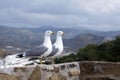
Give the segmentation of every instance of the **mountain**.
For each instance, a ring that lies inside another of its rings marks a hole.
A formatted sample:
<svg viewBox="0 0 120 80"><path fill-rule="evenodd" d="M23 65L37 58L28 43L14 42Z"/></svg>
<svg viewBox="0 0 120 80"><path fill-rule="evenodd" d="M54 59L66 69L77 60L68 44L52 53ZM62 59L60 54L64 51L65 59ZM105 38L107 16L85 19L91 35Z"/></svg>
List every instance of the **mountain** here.
<svg viewBox="0 0 120 80"><path fill-rule="evenodd" d="M100 44L104 41L105 37L91 34L87 33L88 34L81 34L71 39L65 39L64 41L64 45L69 47L71 51L75 51L75 52L79 50L79 48L82 48L89 44Z"/></svg>
<svg viewBox="0 0 120 80"><path fill-rule="evenodd" d="M44 36L44 32L47 30L51 30L55 32L58 32L56 31L61 30L65 32L64 40L65 39L69 39L74 37L79 34L87 32L87 30L81 29L77 30L79 29L69 28L58 28L47 26L35 28L18 28L12 27L0 26L0 47L3 47L7 45L15 46L24 47L35 46L41 44L43 41ZM55 41L55 36L56 35L52 36L52 40Z"/></svg>
<svg viewBox="0 0 120 80"><path fill-rule="evenodd" d="M100 31L102 32L98 31L92 32L90 33L93 34L104 36L110 38L114 38L118 35L120 35L120 30L116 31L110 31L104 32Z"/></svg>
<svg viewBox="0 0 120 80"><path fill-rule="evenodd" d="M88 44L94 43L97 44L101 43L101 41L102 41L104 37L113 38L118 35L120 34L120 31L113 31L105 32L95 31L83 28L84 27L80 27L79 29L74 28L74 25L73 28L57 28L49 26L40 27L36 28L20 28L12 27L0 26L0 48L4 48L6 46L11 46L23 48L28 48L26 49L33 47L37 45L42 44L44 36L44 32L47 30L51 30L55 32L58 32L56 31L61 30L65 32L65 36L63 36L64 41L64 45L68 47L73 51L77 51L80 47L83 47L87 45ZM55 39L55 36L56 35L52 36L52 40L54 43Z"/></svg>
<svg viewBox="0 0 120 80"><path fill-rule="evenodd" d="M39 33L35 33L27 29L22 28L18 28L4 27L0 27L0 47L3 47L7 45L17 46L21 47L19 46L24 46L28 45L29 46L28 44L31 44L35 42L33 41L37 42L41 42L42 40L39 39L43 39L43 36L39 36L43 34Z"/></svg>

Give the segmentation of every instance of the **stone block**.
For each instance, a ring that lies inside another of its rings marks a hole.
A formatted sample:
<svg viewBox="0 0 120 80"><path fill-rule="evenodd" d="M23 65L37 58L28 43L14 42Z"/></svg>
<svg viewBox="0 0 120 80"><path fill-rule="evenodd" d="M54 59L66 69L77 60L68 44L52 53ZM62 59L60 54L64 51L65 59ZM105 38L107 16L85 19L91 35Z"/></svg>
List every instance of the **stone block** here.
<svg viewBox="0 0 120 80"><path fill-rule="evenodd" d="M17 80L19 79L15 76L13 75L3 74L5 73L0 73L0 80Z"/></svg>
<svg viewBox="0 0 120 80"><path fill-rule="evenodd" d="M58 73L60 71L59 68L60 67L54 67L54 72Z"/></svg>
<svg viewBox="0 0 120 80"><path fill-rule="evenodd" d="M14 67L14 72L16 72L20 71L25 72L27 69L24 67Z"/></svg>
<svg viewBox="0 0 120 80"><path fill-rule="evenodd" d="M52 76L49 77L49 80L67 80L67 77L62 75L60 72L59 74L53 73Z"/></svg>
<svg viewBox="0 0 120 80"><path fill-rule="evenodd" d="M93 62L82 62L81 61L80 66L81 75L92 74L94 73L94 67Z"/></svg>
<svg viewBox="0 0 120 80"><path fill-rule="evenodd" d="M67 69L66 68L66 66L64 65L62 65L60 66L61 70Z"/></svg>
<svg viewBox="0 0 120 80"><path fill-rule="evenodd" d="M37 66L36 67L30 76L28 80L41 80L41 73L40 68L41 67Z"/></svg>
<svg viewBox="0 0 120 80"><path fill-rule="evenodd" d="M103 63L99 64L104 75L105 74L110 74L119 75L120 77L120 64L114 63L110 62L112 63L109 62L107 63Z"/></svg>
<svg viewBox="0 0 120 80"><path fill-rule="evenodd" d="M80 75L80 71L78 70L70 70L69 72L69 76L79 76Z"/></svg>
<svg viewBox="0 0 120 80"><path fill-rule="evenodd" d="M78 66L77 65L73 63L74 64L69 64L69 68L73 68Z"/></svg>

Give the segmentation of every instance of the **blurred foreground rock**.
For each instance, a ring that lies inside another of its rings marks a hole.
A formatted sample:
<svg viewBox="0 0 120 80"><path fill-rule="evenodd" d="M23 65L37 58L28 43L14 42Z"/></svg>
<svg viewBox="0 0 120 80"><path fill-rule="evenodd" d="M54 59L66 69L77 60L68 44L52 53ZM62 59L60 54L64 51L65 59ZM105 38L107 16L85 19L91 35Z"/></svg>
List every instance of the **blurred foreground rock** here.
<svg viewBox="0 0 120 80"><path fill-rule="evenodd" d="M65 63L61 64L47 65L31 65L23 67L17 67L5 68L1 68L0 71L0 80L120 80L120 63L106 62L89 61L82 61L84 62L79 62Z"/></svg>

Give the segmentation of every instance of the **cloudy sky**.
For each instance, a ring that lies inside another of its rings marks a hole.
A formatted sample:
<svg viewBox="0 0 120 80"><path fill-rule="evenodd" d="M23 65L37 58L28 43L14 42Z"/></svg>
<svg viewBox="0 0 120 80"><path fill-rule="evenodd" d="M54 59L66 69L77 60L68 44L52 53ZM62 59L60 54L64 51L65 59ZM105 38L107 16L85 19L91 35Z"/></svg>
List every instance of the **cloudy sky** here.
<svg viewBox="0 0 120 80"><path fill-rule="evenodd" d="M57 27L70 27L74 26L77 28L79 28L79 26L86 27L91 29L108 31L109 30L120 30L120 0L0 0L0 25L4 25L18 27L37 27L45 25L49 25Z"/></svg>

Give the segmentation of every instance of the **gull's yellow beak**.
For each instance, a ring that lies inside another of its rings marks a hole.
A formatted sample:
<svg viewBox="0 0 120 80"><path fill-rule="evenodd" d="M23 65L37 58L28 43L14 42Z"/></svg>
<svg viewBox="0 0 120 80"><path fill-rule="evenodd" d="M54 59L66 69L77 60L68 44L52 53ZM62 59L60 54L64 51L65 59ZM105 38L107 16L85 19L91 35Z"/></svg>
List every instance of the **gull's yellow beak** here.
<svg viewBox="0 0 120 80"><path fill-rule="evenodd" d="M52 34L55 34L55 32L52 32Z"/></svg>
<svg viewBox="0 0 120 80"><path fill-rule="evenodd" d="M63 31L62 35L65 35Z"/></svg>

